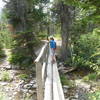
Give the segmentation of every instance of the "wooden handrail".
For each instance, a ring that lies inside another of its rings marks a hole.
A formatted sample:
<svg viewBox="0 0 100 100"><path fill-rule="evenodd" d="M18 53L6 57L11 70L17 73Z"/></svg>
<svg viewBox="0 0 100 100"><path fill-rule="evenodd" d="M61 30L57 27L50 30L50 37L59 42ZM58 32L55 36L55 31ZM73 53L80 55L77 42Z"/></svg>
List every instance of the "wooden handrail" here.
<svg viewBox="0 0 100 100"><path fill-rule="evenodd" d="M49 43L44 43L46 44L42 47L41 51L35 61L35 63L39 62L42 57L44 53L44 51L46 48L48 44Z"/></svg>
<svg viewBox="0 0 100 100"><path fill-rule="evenodd" d="M46 71L47 61L48 55L49 45L47 41L44 46L42 48L38 56L35 61L36 67L36 74L37 88L37 100L43 100L44 96L44 84L45 82L44 81L46 77Z"/></svg>

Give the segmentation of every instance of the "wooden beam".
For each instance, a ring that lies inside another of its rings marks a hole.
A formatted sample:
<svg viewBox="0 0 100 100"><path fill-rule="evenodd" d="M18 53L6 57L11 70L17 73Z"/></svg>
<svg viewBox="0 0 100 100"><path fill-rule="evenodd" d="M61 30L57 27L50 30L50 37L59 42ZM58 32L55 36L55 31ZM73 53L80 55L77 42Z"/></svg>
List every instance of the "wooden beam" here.
<svg viewBox="0 0 100 100"><path fill-rule="evenodd" d="M42 48L40 53L38 57L36 58L35 63L38 62L39 62L42 57L44 53L44 51L46 48L48 44L49 43L45 43L45 44Z"/></svg>
<svg viewBox="0 0 100 100"><path fill-rule="evenodd" d="M40 62L37 62L36 65L36 75L37 89L37 100L43 100L43 93L44 89L42 81L42 66Z"/></svg>
<svg viewBox="0 0 100 100"><path fill-rule="evenodd" d="M46 68L47 64L46 63L48 62L46 62L48 58L47 57L49 56L45 56L49 54L47 54L48 52L47 53L48 50L46 49L50 49L48 47L48 42L46 42L44 46L42 48L39 55L36 59L35 61L36 65L36 74L37 88L37 100L43 100L44 98L44 82L45 84L44 80L45 82Z"/></svg>

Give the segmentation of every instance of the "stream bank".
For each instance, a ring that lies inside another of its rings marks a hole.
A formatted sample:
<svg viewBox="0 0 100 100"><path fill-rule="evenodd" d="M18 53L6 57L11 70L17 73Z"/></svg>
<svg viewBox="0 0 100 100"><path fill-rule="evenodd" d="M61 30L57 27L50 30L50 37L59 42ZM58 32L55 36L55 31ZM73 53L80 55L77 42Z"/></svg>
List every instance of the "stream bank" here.
<svg viewBox="0 0 100 100"><path fill-rule="evenodd" d="M6 51L7 57L6 57L2 59L0 59L0 100L36 100L36 84L35 71L32 71L34 70L29 68L27 69L21 69L23 70L18 69L18 66L12 65L9 63L8 58L9 53L10 52Z"/></svg>
<svg viewBox="0 0 100 100"><path fill-rule="evenodd" d="M89 69L81 68L82 67L74 69L71 71L70 72L70 67L68 68L68 67L66 68L69 69L69 71L67 70L67 71L63 69L66 69L63 64L62 65L60 61L60 67L58 63L59 69L59 70L61 77L61 81L63 85L63 88L66 100L100 100L100 78L99 76L96 80L95 77L96 77L93 71L87 70ZM63 73L66 72L65 74ZM89 78L90 76L90 80Z"/></svg>

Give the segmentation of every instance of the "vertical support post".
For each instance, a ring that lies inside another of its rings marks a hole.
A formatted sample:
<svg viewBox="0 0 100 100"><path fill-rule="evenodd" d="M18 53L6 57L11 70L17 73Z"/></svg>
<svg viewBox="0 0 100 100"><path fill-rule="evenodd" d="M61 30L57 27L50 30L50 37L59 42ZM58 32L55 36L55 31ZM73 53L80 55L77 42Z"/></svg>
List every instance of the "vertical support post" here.
<svg viewBox="0 0 100 100"><path fill-rule="evenodd" d="M43 89L42 76L42 66L40 62L36 62L36 75L37 87L37 100L43 100Z"/></svg>

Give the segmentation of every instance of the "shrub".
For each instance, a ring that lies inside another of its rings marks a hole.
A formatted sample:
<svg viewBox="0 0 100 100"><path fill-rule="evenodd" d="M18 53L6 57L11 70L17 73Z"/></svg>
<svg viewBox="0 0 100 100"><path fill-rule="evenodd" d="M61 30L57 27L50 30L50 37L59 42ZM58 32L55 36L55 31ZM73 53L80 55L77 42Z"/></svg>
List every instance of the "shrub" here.
<svg viewBox="0 0 100 100"><path fill-rule="evenodd" d="M61 77L60 77L62 85L69 85L67 86L73 87L74 85L74 83L72 81L68 80L66 76L65 75L61 75Z"/></svg>
<svg viewBox="0 0 100 100"><path fill-rule="evenodd" d="M88 67L94 70L95 71L99 74L100 72L100 36L96 34L88 33L90 34L81 35L80 38L81 39L79 39L75 41L74 40L73 53L72 57L73 65L73 66L82 67Z"/></svg>
<svg viewBox="0 0 100 100"><path fill-rule="evenodd" d="M24 80L28 79L29 76L26 74L20 74L19 77L20 79Z"/></svg>
<svg viewBox="0 0 100 100"><path fill-rule="evenodd" d="M6 71L2 71L1 74L1 81L11 81L12 79L10 73Z"/></svg>
<svg viewBox="0 0 100 100"><path fill-rule="evenodd" d="M83 78L84 81L96 81L98 77L99 76L95 73L92 73L88 75Z"/></svg>
<svg viewBox="0 0 100 100"><path fill-rule="evenodd" d="M20 66L21 68L24 67L25 68L31 66L33 67L33 60L31 56L26 56L24 53L23 55L19 53L15 53L17 54L12 54L12 55L9 59L10 63L13 64Z"/></svg>
<svg viewBox="0 0 100 100"><path fill-rule="evenodd" d="M5 53L3 49L3 47L2 44L0 43L0 58L5 57ZM0 41L1 42L1 41Z"/></svg>
<svg viewBox="0 0 100 100"><path fill-rule="evenodd" d="M96 91L93 93L89 93L87 94L88 98L88 100L100 100L100 91Z"/></svg>
<svg viewBox="0 0 100 100"><path fill-rule="evenodd" d="M37 37L36 39L34 35L32 32L27 31L25 32L18 32L15 34L14 34L13 38L13 42L14 42L12 46L12 51L10 52L12 52L11 56L9 60L11 64L14 64L19 66L19 68L24 68L33 67L34 65L34 61L36 57L35 52L34 48L35 50L35 48L38 44L37 40L38 41Z"/></svg>

